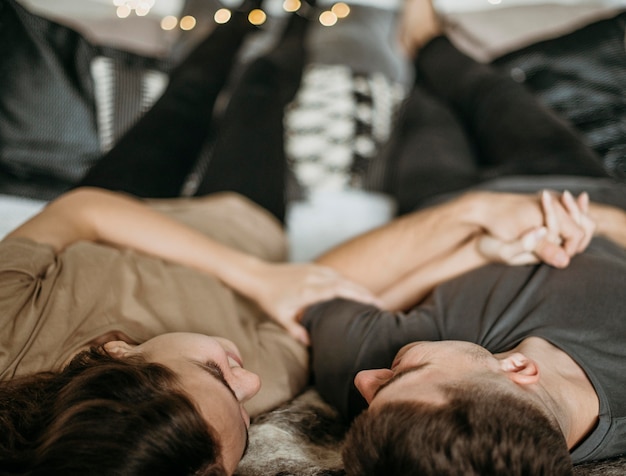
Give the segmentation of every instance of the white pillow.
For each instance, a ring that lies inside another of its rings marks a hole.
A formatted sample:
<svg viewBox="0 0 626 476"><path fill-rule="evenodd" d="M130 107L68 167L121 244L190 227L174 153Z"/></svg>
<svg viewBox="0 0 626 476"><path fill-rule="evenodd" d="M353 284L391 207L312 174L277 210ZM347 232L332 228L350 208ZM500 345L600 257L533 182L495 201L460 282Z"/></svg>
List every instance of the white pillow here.
<svg viewBox="0 0 626 476"><path fill-rule="evenodd" d="M0 240L4 237L11 231L36 214L44 207L47 202L39 200L7 195L0 195Z"/></svg>

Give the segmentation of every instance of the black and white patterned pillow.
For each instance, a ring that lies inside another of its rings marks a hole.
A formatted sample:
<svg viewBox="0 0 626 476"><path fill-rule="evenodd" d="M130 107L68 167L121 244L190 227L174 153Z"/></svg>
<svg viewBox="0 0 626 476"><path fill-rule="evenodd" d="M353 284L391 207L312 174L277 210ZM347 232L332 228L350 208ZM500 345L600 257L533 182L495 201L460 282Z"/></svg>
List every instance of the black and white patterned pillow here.
<svg viewBox="0 0 626 476"><path fill-rule="evenodd" d="M153 64L147 64L147 58L119 51L112 54L109 49L109 54L95 56L92 61L90 71L94 85L94 98L99 141L102 152L110 150L117 141L154 103L160 97L168 82L168 76L163 67L157 67Z"/></svg>
<svg viewBox="0 0 626 476"><path fill-rule="evenodd" d="M285 148L290 167L304 197L320 190L336 191L351 188L367 188L380 189L385 166L378 161L380 149L389 137L396 112L405 94L404 87L379 73L363 74L355 72L347 66L335 65L311 64L305 70L300 88L294 100L286 110L285 119Z"/></svg>

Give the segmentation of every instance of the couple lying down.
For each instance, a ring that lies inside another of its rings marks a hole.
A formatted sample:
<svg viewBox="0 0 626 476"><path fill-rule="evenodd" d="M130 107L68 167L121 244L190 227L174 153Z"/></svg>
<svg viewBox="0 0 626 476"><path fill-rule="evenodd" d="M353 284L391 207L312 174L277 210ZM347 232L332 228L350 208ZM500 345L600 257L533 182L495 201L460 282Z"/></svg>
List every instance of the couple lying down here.
<svg viewBox="0 0 626 476"><path fill-rule="evenodd" d="M297 90L306 56L303 41L308 19L294 13L273 50L247 65L218 123L211 116L215 99L229 78L233 59L246 34L253 30L242 11L216 29L177 67L162 98L90 171L79 186L54 201L0 243L0 318L2 326L0 474L232 474L246 449L249 419L295 396L308 382L311 367L318 391L352 423L343 452L346 474L572 474L572 464L625 453L624 338L626 327L620 300L626 281L626 196L623 186L608 179L597 158L565 123L540 106L519 84L458 52L444 36L429 1L407 0L400 24L401 39L414 61L416 78L386 152L392 172L388 190L398 201L402 215L389 224L336 247L309 264L285 264L282 112ZM212 159L195 198L175 198L206 140L212 141Z"/></svg>

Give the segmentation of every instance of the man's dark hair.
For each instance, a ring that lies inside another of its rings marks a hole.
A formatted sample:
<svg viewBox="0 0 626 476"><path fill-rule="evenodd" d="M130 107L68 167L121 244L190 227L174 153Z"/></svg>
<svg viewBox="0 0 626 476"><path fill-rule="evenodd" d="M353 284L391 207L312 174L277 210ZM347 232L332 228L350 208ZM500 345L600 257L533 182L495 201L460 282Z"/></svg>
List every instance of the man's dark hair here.
<svg viewBox="0 0 626 476"><path fill-rule="evenodd" d="M558 426L533 404L511 394L477 385L447 388L448 403L438 405L418 402L393 402L363 413L355 420L347 435L343 452L345 468L348 476L387 475L426 475L441 476L452 475L477 476L496 475L509 476L536 475L557 476L573 474L573 467L564 437Z"/></svg>
<svg viewBox="0 0 626 476"><path fill-rule="evenodd" d="M45 372L0 383L0 475L28 475L32 476L55 475L177 475L214 476L226 474L220 462L221 454L219 442L189 397L179 389L176 374L162 365L147 362L140 357L117 359L95 348L77 355L68 366L59 373Z"/></svg>

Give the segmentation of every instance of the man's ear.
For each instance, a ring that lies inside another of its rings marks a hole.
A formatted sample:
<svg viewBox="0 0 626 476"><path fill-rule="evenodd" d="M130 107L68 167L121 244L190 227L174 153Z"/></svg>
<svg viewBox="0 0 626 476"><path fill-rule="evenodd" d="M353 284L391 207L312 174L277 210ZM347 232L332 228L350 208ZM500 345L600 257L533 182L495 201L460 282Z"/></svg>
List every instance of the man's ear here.
<svg viewBox="0 0 626 476"><path fill-rule="evenodd" d="M514 382L521 385L527 385L537 383L539 380L539 369L536 362L519 352L516 352L500 359L500 368L506 375L510 379Z"/></svg>
<svg viewBox="0 0 626 476"><path fill-rule="evenodd" d="M113 357L118 358L122 358L126 357L131 354L136 346L132 345L120 340L110 341L104 344L104 348L107 353Z"/></svg>

